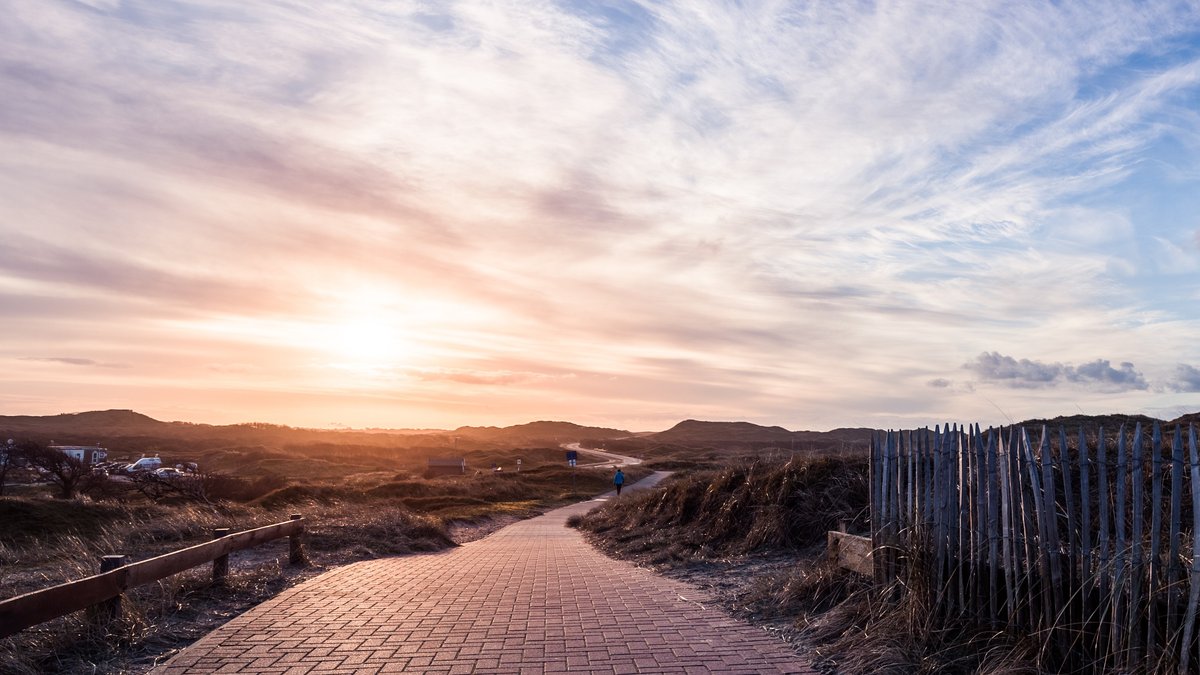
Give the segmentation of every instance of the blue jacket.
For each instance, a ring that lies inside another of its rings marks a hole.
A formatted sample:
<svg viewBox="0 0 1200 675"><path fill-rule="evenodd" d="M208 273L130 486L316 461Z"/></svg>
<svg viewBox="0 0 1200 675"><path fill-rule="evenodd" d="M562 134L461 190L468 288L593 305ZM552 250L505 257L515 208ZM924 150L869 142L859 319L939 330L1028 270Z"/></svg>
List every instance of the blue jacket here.
<svg viewBox="0 0 1200 675"><path fill-rule="evenodd" d="M618 485L622 485L624 482L624 475L622 471L618 470L614 477L614 484Z"/></svg>

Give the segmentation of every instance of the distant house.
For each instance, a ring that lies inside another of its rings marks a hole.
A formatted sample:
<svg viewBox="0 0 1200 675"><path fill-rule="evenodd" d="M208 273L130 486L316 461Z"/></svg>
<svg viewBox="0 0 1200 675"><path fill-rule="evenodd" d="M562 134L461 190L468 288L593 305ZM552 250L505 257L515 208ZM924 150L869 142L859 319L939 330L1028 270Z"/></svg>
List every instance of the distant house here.
<svg viewBox="0 0 1200 675"><path fill-rule="evenodd" d="M465 458L429 458L426 475L430 476L451 475L460 475L466 473L466 463Z"/></svg>
<svg viewBox="0 0 1200 675"><path fill-rule="evenodd" d="M107 456L107 449L98 446L49 445L49 449L58 450L82 463L86 466L90 466L106 460Z"/></svg>

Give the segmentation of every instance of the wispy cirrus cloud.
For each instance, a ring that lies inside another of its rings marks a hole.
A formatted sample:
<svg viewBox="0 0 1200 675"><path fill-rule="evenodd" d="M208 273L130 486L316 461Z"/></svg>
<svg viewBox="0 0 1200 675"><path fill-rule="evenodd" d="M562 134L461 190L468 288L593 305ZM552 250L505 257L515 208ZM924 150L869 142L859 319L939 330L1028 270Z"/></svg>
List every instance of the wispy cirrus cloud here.
<svg viewBox="0 0 1200 675"><path fill-rule="evenodd" d="M20 360L27 361L51 363L55 363L74 366L96 367L105 368L130 368L128 364L98 362L92 359L77 357L20 357Z"/></svg>
<svg viewBox="0 0 1200 675"><path fill-rule="evenodd" d="M621 374L639 390L678 401L654 409L719 411L736 398L738 414L787 426L833 426L933 414L990 415L995 408L958 382L965 361L975 376L1018 397L1067 383L1109 405L1166 407L1180 401L1146 401L1178 360L1196 362L1197 299L1183 275L1194 275L1194 196L1200 175L1195 156L1171 147L1200 147L1200 17L1195 7L1168 2L1032 5L968 1L931 12L917 6L683 2L367 3L18 2L0 18L0 300L0 315L26 336L0 352L11 359L66 341L55 353L117 354L142 379L195 377L180 395L220 409L222 396L200 396L205 386L263 390L325 420L316 399L414 401L406 426L428 426L446 410L540 418L536 395L557 390L562 411L602 409L606 424L648 408L644 397L602 387L601 373ZM367 323L376 319L405 346L385 369L424 372L428 377L347 383L330 353L357 347L324 338L328 325ZM500 413L452 386L487 383L528 391ZM928 392L926 404L875 394L884 383ZM22 361L24 381L64 377ZM211 363L257 364L251 372L213 371ZM1140 368L1089 358L1126 353ZM522 373L580 373L575 380L523 377ZM1021 361L987 350L1009 344Z"/></svg>

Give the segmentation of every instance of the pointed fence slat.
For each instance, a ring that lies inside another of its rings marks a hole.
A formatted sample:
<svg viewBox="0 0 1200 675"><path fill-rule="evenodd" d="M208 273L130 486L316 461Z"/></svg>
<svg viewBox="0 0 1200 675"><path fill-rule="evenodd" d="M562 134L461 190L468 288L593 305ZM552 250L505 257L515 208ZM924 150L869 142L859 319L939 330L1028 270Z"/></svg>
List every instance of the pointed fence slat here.
<svg viewBox="0 0 1200 675"><path fill-rule="evenodd" d="M1032 630L1036 630L1041 624L1041 614L1043 605L1040 601L1040 584L1035 584L1035 577L1043 559L1038 553L1038 544L1041 540L1038 530L1040 521L1035 504L1036 477L1031 468L1030 455L1023 451L1028 448L1027 437L1025 430L1013 434L1013 451L1016 458L1018 479L1020 483L1016 492L1020 500L1021 542L1025 553L1022 572L1022 583L1027 592L1027 626ZM1041 578L1048 579L1048 573Z"/></svg>
<svg viewBox="0 0 1200 675"><path fill-rule="evenodd" d="M984 472L981 476L981 482L986 488L986 531L988 584L988 614L992 619L993 627L1001 623L1001 602L1000 591L1002 563L1000 559L1000 506L997 471L997 462L996 447L990 429L985 439L977 426L977 434L982 448L981 452Z"/></svg>
<svg viewBox="0 0 1200 675"><path fill-rule="evenodd" d="M1143 494L1144 454L1140 421L1136 426L1132 440L1131 502L1132 518L1131 551L1129 622L1131 632L1129 662L1131 666L1139 661L1143 652L1143 623L1139 620L1143 613L1143 588L1145 576L1144 537L1144 513Z"/></svg>
<svg viewBox="0 0 1200 675"><path fill-rule="evenodd" d="M1180 535L1182 523L1182 484L1184 468L1182 435L1180 426L1176 425L1172 444L1171 489L1168 544L1167 585L1167 635L1163 638L1169 642L1177 638L1180 625L1182 567L1180 563Z"/></svg>
<svg viewBox="0 0 1200 675"><path fill-rule="evenodd" d="M1009 453L1005 449L1005 445L1001 433L998 429L993 436L989 436L989 446L996 448L996 464L1000 488L1000 518L1002 531L1001 546L1002 561L1004 572L1006 611L1005 622L1009 627L1015 627L1019 622L1017 611L1018 594L1016 584L1018 578L1016 560L1013 521L1013 492L1010 477Z"/></svg>
<svg viewBox="0 0 1200 675"><path fill-rule="evenodd" d="M1059 462L1067 528L1066 563L1063 570L1064 580L1059 592L1065 594L1065 598L1060 606L1058 621L1065 621L1067 626L1073 628L1078 626L1078 610L1079 598L1070 590L1077 588L1078 574L1076 570L1079 554L1079 539L1076 523L1075 497L1065 427L1059 426Z"/></svg>
<svg viewBox="0 0 1200 675"><path fill-rule="evenodd" d="M958 596L958 606L961 611L967 611L967 596L969 585L970 566L973 557L970 516L971 495L970 464L971 453L966 450L967 446L965 434L965 429L956 429L954 436L954 446L958 455L957 476L959 489L955 491L959 498L957 504L955 518L957 525L956 529L957 553L954 558L956 566L956 584Z"/></svg>
<svg viewBox="0 0 1200 675"><path fill-rule="evenodd" d="M1107 458L1106 437L1102 425L1098 431L1097 442L1098 490L1099 532L1098 539L1099 568L1100 572L1097 576L1097 580L1104 591L1111 589L1110 581L1112 570L1110 566L1110 487Z"/></svg>
<svg viewBox="0 0 1200 675"><path fill-rule="evenodd" d="M1179 673L1184 674L1188 673L1194 650L1193 645L1194 633L1197 611L1200 604L1200 537L1195 535L1200 532L1200 488L1200 456L1198 458L1196 438L1194 428L1189 424L1189 445L1190 473L1192 492L1193 550L1189 596L1183 638L1180 644Z"/></svg>
<svg viewBox="0 0 1200 675"><path fill-rule="evenodd" d="M1127 604L1124 600L1125 593L1126 535L1126 492L1128 464L1124 424L1118 433L1117 465L1114 477L1116 484L1116 502L1113 517L1113 524L1115 532L1112 583L1112 645L1121 663L1127 666L1126 629L1129 619L1124 613Z"/></svg>
<svg viewBox="0 0 1200 675"><path fill-rule="evenodd" d="M1148 572L1145 651L1149 660L1157 660L1157 633L1159 617L1158 604L1155 599L1163 595L1161 587L1162 583L1161 547L1162 515L1162 492L1163 484L1162 441L1160 425L1156 422L1153 427L1152 442L1152 495L1149 505L1151 511L1150 552Z"/></svg>
<svg viewBox="0 0 1200 675"><path fill-rule="evenodd" d="M1093 553L1091 530L1092 526L1091 495L1091 467L1085 433L1081 424L1077 442L1080 479L1080 521L1079 525L1080 543L1080 564L1081 578L1094 586L1095 576L1093 570ZM1085 616L1080 618L1085 619L1088 614L1085 610Z"/></svg>

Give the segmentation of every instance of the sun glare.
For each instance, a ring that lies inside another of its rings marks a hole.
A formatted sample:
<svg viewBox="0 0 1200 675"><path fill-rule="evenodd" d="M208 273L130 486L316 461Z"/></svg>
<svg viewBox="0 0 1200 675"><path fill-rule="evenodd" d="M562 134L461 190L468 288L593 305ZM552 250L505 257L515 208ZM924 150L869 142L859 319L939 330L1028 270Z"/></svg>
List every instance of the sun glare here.
<svg viewBox="0 0 1200 675"><path fill-rule="evenodd" d="M398 327L388 321L376 318L359 318L342 323L334 329L329 348L333 356L348 364L371 367L389 367L405 363L413 357L413 347L411 342Z"/></svg>

